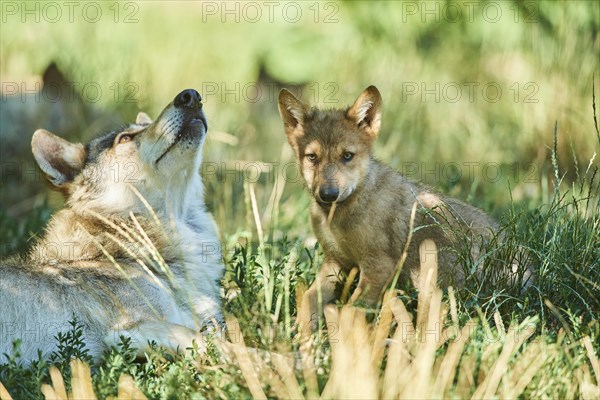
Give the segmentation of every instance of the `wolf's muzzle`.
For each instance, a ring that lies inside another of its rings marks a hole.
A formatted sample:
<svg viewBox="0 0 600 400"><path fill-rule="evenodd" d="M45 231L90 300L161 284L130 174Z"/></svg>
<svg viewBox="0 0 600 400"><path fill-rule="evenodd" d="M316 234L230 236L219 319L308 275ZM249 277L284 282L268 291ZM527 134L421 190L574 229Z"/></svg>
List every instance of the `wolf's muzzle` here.
<svg viewBox="0 0 600 400"><path fill-rule="evenodd" d="M201 101L202 99L200 95L196 90L192 89L186 89L177 95L174 100L174 106L180 108L186 108L197 109L201 108Z"/></svg>
<svg viewBox="0 0 600 400"><path fill-rule="evenodd" d="M202 108L201 96L195 89L186 89L179 93L174 99L163 111L154 123L161 129L167 129L168 135L172 137L172 141L161 155L155 160L154 165L158 164L163 158L167 154L180 143L194 144L198 145L208 129L207 121ZM159 137L165 134L162 132Z"/></svg>
<svg viewBox="0 0 600 400"><path fill-rule="evenodd" d="M337 186L329 185L324 185L319 189L318 196L322 203L332 203L336 201L338 199L339 195L339 189Z"/></svg>
<svg viewBox="0 0 600 400"><path fill-rule="evenodd" d="M202 109L201 95L195 89L186 89L178 94L173 101L174 108L182 109L190 118L188 123L201 122L204 126L206 132L208 129L207 122Z"/></svg>

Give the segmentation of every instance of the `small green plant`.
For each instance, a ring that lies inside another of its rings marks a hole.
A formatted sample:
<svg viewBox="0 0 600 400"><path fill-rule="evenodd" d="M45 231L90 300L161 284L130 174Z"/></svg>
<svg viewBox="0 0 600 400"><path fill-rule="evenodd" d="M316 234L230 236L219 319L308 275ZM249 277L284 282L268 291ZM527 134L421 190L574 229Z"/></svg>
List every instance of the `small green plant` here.
<svg viewBox="0 0 600 400"><path fill-rule="evenodd" d="M69 322L70 329L65 332L58 332L56 336L54 337L57 343L57 348L49 357L50 363L58 367L62 370L67 370L69 364L72 359L77 359L90 363L92 359L87 348L84 339L84 327L75 315Z"/></svg>
<svg viewBox="0 0 600 400"><path fill-rule="evenodd" d="M23 365L19 349L21 345L21 341L17 340L13 342L12 355L4 354L1 356L5 359L0 363L0 381L6 386L11 389L10 392L15 399L23 398L24 399L30 399L41 398L40 386L47 380L49 364L43 358L41 352L38 352L38 359L34 361L28 366Z"/></svg>

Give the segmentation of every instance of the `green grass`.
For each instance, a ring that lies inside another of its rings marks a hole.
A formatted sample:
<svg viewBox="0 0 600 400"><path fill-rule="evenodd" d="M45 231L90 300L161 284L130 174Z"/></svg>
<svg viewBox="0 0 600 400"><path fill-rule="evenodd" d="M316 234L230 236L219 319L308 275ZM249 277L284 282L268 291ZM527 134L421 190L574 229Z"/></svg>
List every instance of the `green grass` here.
<svg viewBox="0 0 600 400"><path fill-rule="evenodd" d="M517 385L521 372L529 377L520 395L524 397L587 397L598 388L598 377L591 378L594 358L584 344L585 340L596 353L600 352L600 236L600 198L597 166L592 161L589 168L579 172L579 180L568 185L562 182L557 160L552 152L554 190L549 203L533 208L510 207L502 221L509 239L490 248L491 259L514 251L521 245L531 254L537 281L523 294L506 283L494 282L491 276L468 280L464 290L440 293L440 307L455 310L438 316L443 326L461 329L471 325L471 332L453 369L457 375L443 392L446 396L461 397L490 392L508 395L502 388L490 389L488 377L501 364L511 372L505 378L504 385ZM247 218L237 235L225 235L227 273L222 282L226 292L225 313L230 320L228 336L235 347L243 333L246 347L289 357L302 350L295 324L297 297L312 281L322 256L317 246L306 247L303 236L277 237L282 229L278 226L262 225L263 236L259 239L251 205L246 202ZM92 368L93 385L100 398L116 394L119 377L124 373L131 375L140 389L151 398L246 398L258 395L244 367L244 358L218 340L210 346L207 354L174 355L154 346L143 361L137 359L126 337L119 347L109 350ZM328 390L339 395L352 393L340 381L340 359L356 357L357 365L368 364L355 333L356 326L363 326L367 339L382 325L383 338L393 335L395 323L386 322L385 310L367 309L352 317L350 331L345 331L341 322L336 322L337 330L327 332L325 328L316 334L310 365L292 371L299 388L307 394ZM40 384L50 383L48 366L58 366L69 383L69 361L73 356L91 362L81 340L81 327L74 321L71 331L58 335L59 350L47 360L41 360L28 367L21 367L18 356L8 357L0 367L0 379L15 398L41 398ZM437 363L428 367L419 361L427 349L418 344L406 348L416 356L411 367L420 378L432 383L440 373L437 369L447 353L456 351L451 342L437 341L434 346ZM382 394L387 390L396 390L398 396L411 396L385 381L386 362L392 362L390 351L381 354L381 364L367 369L360 385L353 389ZM286 395L276 379L282 367L250 357L251 369L261 372L259 388L275 398ZM418 290L402 282L393 294L417 320L412 319L418 332L421 297L426 290ZM23 232L19 239L24 242L29 238L26 227L38 227L48 216L40 212L17 227L3 227L4 233ZM523 340L513 349L507 327L514 325ZM312 387L306 371L316 376L316 387ZM297 224L304 224L307 216L300 211ZM512 355L504 361L500 355L507 351ZM377 342L374 335L369 341L375 350ZM362 312L373 325L365 325ZM245 190L256 190L246 183Z"/></svg>

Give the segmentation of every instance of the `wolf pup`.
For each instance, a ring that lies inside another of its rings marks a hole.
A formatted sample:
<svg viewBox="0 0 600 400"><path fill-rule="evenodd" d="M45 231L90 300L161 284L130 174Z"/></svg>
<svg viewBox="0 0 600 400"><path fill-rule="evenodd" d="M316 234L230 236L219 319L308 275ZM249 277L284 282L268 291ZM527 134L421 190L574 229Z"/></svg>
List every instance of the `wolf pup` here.
<svg viewBox="0 0 600 400"><path fill-rule="evenodd" d="M45 130L37 130L32 137L33 156L52 186L66 195L66 208L55 214L49 223L45 234L33 247L29 255L3 261L0 267L0 353L11 353L13 339L21 339L20 351L24 360L36 360L38 348L44 356L56 349L55 334L68 330L69 323L75 316L83 326L84 344L96 358L105 347L118 343L121 335L130 337L142 348L152 341L171 349L190 347L194 339L202 346L200 330L212 322L221 320L219 281L224 271L217 232L212 217L204 207L203 186L199 173L202 146L207 132L207 123L198 91L188 89L179 93L154 122L144 113L139 114L135 123L94 139L87 145L71 143Z"/></svg>
<svg viewBox="0 0 600 400"><path fill-rule="evenodd" d="M350 301L360 298L368 304L376 304L386 286L390 284L407 245L407 255L401 272L417 286L419 266L419 245L425 239L433 239L438 249L438 282L445 286L451 285L460 286L464 283L463 269L459 267L460 249L470 245L470 255L474 260L478 257L482 243L492 238L498 226L493 219L481 211L458 200L441 195L423 185L409 180L394 170L374 159L371 149L380 129L382 99L377 87L369 86L357 99L352 106L346 109L321 110L314 107L310 108L285 89L280 92L278 105L287 138L295 152L307 187L314 198L310 210L312 226L324 253L324 260L314 284L304 294L298 320L301 326L310 322L313 329L320 303L327 304L336 298L336 287L340 280L340 272L348 272L356 266L360 272L358 285ZM418 212L411 223L411 212L416 203Z"/></svg>

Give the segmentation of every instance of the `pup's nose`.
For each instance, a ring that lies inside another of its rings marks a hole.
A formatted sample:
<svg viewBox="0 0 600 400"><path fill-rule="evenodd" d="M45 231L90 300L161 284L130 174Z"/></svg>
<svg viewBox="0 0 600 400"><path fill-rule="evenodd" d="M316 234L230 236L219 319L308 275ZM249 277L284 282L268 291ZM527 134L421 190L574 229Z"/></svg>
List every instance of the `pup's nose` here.
<svg viewBox="0 0 600 400"><path fill-rule="evenodd" d="M319 196L323 202L331 203L337 200L337 199L339 195L339 190L337 187L329 186L324 186L320 188L319 192Z"/></svg>
<svg viewBox="0 0 600 400"><path fill-rule="evenodd" d="M174 102L175 107L181 107L198 109L201 105L201 99L202 101L200 94L196 90L192 89L186 89L180 93L175 97Z"/></svg>

